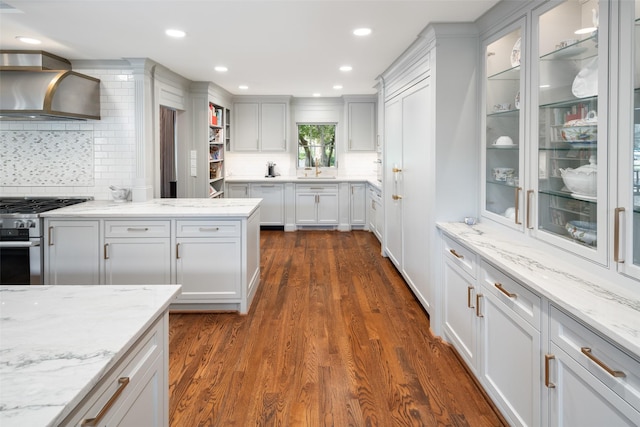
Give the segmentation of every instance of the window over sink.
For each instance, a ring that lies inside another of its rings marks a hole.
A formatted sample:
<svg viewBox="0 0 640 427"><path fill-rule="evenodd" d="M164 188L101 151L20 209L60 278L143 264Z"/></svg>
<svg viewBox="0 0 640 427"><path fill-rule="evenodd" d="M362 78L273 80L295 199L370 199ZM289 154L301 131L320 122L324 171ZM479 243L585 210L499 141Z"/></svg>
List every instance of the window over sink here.
<svg viewBox="0 0 640 427"><path fill-rule="evenodd" d="M298 159L297 168L322 167L336 167L336 123L297 123L298 135Z"/></svg>

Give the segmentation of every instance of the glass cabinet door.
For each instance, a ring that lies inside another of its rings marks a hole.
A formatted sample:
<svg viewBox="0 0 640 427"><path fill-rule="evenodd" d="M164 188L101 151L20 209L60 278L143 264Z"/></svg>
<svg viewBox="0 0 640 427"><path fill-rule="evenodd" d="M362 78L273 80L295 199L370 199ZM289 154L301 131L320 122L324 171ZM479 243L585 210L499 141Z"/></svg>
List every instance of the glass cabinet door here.
<svg viewBox="0 0 640 427"><path fill-rule="evenodd" d="M537 46L538 66L533 79L533 90L538 105L537 128L532 129L538 153L532 152L532 176L532 182L537 182L537 237L599 262L606 263L606 205L607 201L606 172L607 136L606 119L607 55L602 53L607 44L606 25L601 25L607 8L600 10L598 0L570 0L562 2L554 2L552 7L539 15L537 29ZM527 212L526 227L532 229L536 228L533 218L533 212ZM529 199L531 191L527 193L527 203L532 203Z"/></svg>
<svg viewBox="0 0 640 427"><path fill-rule="evenodd" d="M613 259L619 271L627 275L640 278L640 0L632 2L621 2L619 14L620 18L620 59L621 91L619 112L620 118L618 161L618 200L614 215L614 240Z"/></svg>
<svg viewBox="0 0 640 427"><path fill-rule="evenodd" d="M485 139L483 185L484 214L499 222L519 229L523 228L521 203L522 197L521 193L524 167L522 106L523 82L522 73L524 58L524 44L521 26L487 43L485 50Z"/></svg>

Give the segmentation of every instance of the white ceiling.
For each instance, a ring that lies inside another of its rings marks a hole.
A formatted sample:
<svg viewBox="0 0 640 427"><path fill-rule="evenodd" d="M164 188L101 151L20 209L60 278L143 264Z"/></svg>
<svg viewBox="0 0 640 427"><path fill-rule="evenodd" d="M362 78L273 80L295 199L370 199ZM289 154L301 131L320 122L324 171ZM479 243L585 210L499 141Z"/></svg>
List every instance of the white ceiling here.
<svg viewBox="0 0 640 427"><path fill-rule="evenodd" d="M310 96L316 92L326 96L374 93L375 78L389 66L416 38L422 29L430 22L466 22L475 20L495 4L498 0L341 0L2 0L0 11L0 49L29 49L44 50L71 60L88 60L134 58L149 58L193 81L212 81L234 94L242 94ZM163 33L168 28L180 28L188 33L184 39L171 39ZM370 27L374 31L369 37L359 38L351 33L356 27ZM27 45L15 39L16 35L42 39L42 45ZM224 75L213 70L216 65L226 65L228 70ZM354 67L350 73L339 72L339 67L346 64ZM245 91L237 89L242 83L250 87ZM343 90L332 89L335 84L343 85ZM11 6L18 11L5 11Z"/></svg>

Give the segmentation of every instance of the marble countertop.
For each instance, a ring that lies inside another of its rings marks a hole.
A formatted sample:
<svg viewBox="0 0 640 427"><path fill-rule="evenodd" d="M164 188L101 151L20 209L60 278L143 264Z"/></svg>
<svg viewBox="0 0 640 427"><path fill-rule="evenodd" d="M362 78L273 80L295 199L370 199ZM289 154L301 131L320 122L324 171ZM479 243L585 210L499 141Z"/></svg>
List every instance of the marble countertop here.
<svg viewBox="0 0 640 427"><path fill-rule="evenodd" d="M129 286L0 286L0 425L4 427L55 426L78 404L118 360L158 317L163 314L180 290L180 285Z"/></svg>
<svg viewBox="0 0 640 427"><path fill-rule="evenodd" d="M569 265L563 260L540 248L533 247L525 242L516 240L493 227L481 223L471 226L461 223L438 223L438 228L448 235L459 241L518 281L585 322L605 336L615 341L637 357L640 357L640 292L635 293L612 282L596 277Z"/></svg>
<svg viewBox="0 0 640 427"><path fill-rule="evenodd" d="M250 198L240 199L230 199L220 198L216 199L200 198L184 198L168 199L155 199L143 202L90 201L42 213L41 217L103 217L108 216L133 217L138 216L149 217L188 217L201 218L238 217L245 218L250 216L259 206L261 199Z"/></svg>
<svg viewBox="0 0 640 427"><path fill-rule="evenodd" d="M235 175L224 178L227 183L233 183L270 182L278 182L283 183L288 182L301 183L311 183L315 182L330 183L334 182L338 183L349 182L366 182L379 188L381 188L381 182L377 180L375 176L337 176L334 178L323 177L322 175L317 178L313 177L309 178L299 178L296 176L284 176L268 177L256 175L257 176L238 176Z"/></svg>

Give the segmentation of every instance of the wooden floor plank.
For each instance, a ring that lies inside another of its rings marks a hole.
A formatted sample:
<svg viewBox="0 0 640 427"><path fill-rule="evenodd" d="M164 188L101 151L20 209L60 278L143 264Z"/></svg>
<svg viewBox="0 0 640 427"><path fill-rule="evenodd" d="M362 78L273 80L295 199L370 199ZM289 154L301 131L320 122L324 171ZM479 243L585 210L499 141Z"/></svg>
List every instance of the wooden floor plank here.
<svg viewBox="0 0 640 427"><path fill-rule="evenodd" d="M369 232L300 231L292 233L270 230L261 230L261 283L249 312L245 317L234 313L170 314L170 423L171 427L196 426L468 426L502 426L501 418L495 413L450 347L430 334L428 317L390 261L380 255L380 244Z"/></svg>

